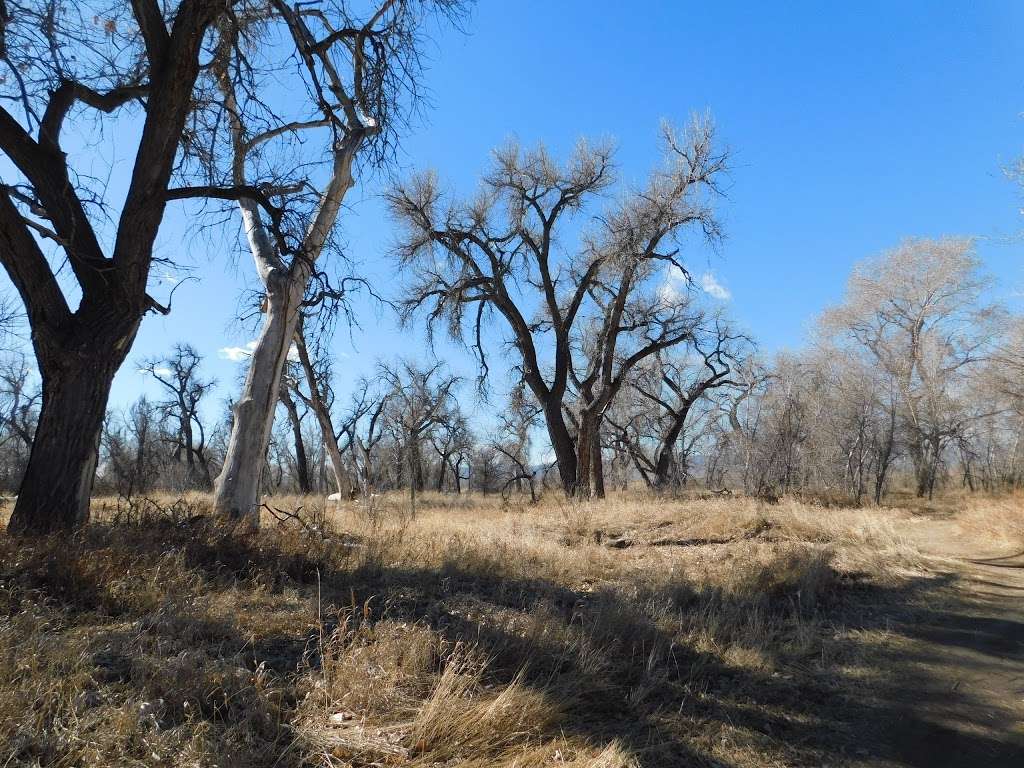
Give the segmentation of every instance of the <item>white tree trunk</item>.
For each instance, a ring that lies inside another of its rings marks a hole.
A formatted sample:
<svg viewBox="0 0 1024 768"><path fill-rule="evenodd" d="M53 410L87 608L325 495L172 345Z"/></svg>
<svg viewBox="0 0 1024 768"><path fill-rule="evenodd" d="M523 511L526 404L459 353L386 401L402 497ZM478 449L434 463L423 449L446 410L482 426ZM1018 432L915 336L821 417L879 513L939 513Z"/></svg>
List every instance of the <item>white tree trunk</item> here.
<svg viewBox="0 0 1024 768"><path fill-rule="evenodd" d="M234 421L223 468L215 483L214 514L222 518L243 522L245 527L258 528L260 483L279 393L282 372L300 318L301 304L313 272L313 263L320 257L337 219L344 197L353 184L352 165L356 153L371 130L357 122L344 141L333 149L332 175L320 196L319 203L299 251L286 267L261 217L257 201L243 198L238 202L243 224L258 273L266 289L266 312L241 395L234 409ZM246 184L246 155L254 140L248 139L230 80L224 76L221 86L228 109L234 152L233 179L236 184Z"/></svg>
<svg viewBox="0 0 1024 768"><path fill-rule="evenodd" d="M282 373L298 320L304 282L301 286L289 285L287 279L276 279L276 273L269 278L264 324L251 357L249 370L240 396L233 409L234 421L222 470L215 483L214 512L219 516L238 521L242 526L255 529L259 526L260 503L260 482L279 394Z"/></svg>

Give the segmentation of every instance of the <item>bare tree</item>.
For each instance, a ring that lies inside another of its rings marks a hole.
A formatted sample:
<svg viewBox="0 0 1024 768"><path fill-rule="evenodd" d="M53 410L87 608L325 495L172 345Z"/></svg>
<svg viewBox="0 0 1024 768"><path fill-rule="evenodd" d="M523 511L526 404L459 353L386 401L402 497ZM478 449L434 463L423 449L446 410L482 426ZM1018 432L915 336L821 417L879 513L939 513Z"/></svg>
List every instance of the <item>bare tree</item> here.
<svg viewBox="0 0 1024 768"><path fill-rule="evenodd" d="M112 484L118 494L129 499L140 493L146 493L159 485L161 472L158 420L158 407L151 404L145 396L141 396L130 408L127 413L119 418L113 415L108 418L104 434L108 484Z"/></svg>
<svg viewBox="0 0 1024 768"><path fill-rule="evenodd" d="M600 451L594 451L602 418L629 371L640 361L685 339L690 322L683 303L654 289L665 268L674 268L686 275L673 242L693 225L715 240L720 234L709 203L726 168L726 156L715 151L711 121L695 119L681 138L667 126L664 131L666 161L643 188L631 192L585 230L571 258L559 256L568 246L562 238L569 219L614 183L611 147L579 144L566 166L559 166L543 148L524 153L514 144L499 150L477 198L465 203L445 202L433 174L423 174L387 193L392 212L406 230L397 247L398 262L415 275L405 294L403 318L409 322L420 309L427 312L429 329L442 322L455 339L467 338L478 357L483 378L488 372L484 325L493 311L503 317L519 359L519 373L541 407L565 492L588 495ZM569 387L576 389L578 422L574 431L565 421ZM541 357L550 348L550 365Z"/></svg>
<svg viewBox="0 0 1024 768"><path fill-rule="evenodd" d="M632 413L621 414L619 430L628 442L631 457L647 483L656 489L664 490L681 485L687 477L685 461L698 435L693 427L695 406L719 388L739 386L739 380L731 377L735 369L745 365L751 350L751 343L747 337L734 331L717 316L696 326L686 347L675 353L659 352L630 379L630 385L639 396ZM694 432L689 443L683 446L682 456L677 455L681 437L688 426Z"/></svg>
<svg viewBox="0 0 1024 768"><path fill-rule="evenodd" d="M437 469L435 487L438 492L444 491L447 477L450 473L456 492L461 492L460 466L473 448L473 437L466 418L455 403L447 409L446 418L436 425L436 429L432 430L428 438L437 456Z"/></svg>
<svg viewBox="0 0 1024 768"><path fill-rule="evenodd" d="M51 0L5 0L0 61L7 73L0 81L0 150L12 165L0 190L0 261L24 303L42 383L42 405L32 451L8 529L15 533L42 533L79 526L87 519L103 420L113 376L129 353L143 315L152 310L168 311L146 293L154 246L168 197L167 193L200 66L199 57L209 25L234 3L224 0L182 0L162 5L155 0L110 2L108 12L97 15L92 5ZM75 169L61 141L66 122L86 115L143 118L123 204L116 216L99 185ZM58 279L54 263L69 264L80 300L74 310ZM115 218L109 231L100 224Z"/></svg>
<svg viewBox="0 0 1024 768"><path fill-rule="evenodd" d="M970 239L947 238L939 240L908 240L879 257L859 264L851 277L844 303L825 314L823 322L839 337L867 352L873 361L893 376L900 398L902 427L908 453L913 462L918 496L931 495L945 447L955 438L962 424L956 400L959 382L986 357L998 336L1005 314L1000 307L979 301L988 281L981 275L979 262Z"/></svg>
<svg viewBox="0 0 1024 768"><path fill-rule="evenodd" d="M375 383L363 378L358 382L351 396L351 404L341 421L341 430L347 437L347 443L351 453L359 487L364 496L369 496L376 486L378 474L374 467L381 464L380 458L375 456L385 435L385 413L393 393L389 391L379 392Z"/></svg>
<svg viewBox="0 0 1024 768"><path fill-rule="evenodd" d="M501 491L507 496L513 487L521 491L524 484L528 488L532 504L537 501L535 479L538 471L531 465L531 432L534 428L540 414L539 408L533 403L527 401L522 386L513 389L510 395L508 405L499 415L499 425L491 444L491 450L505 460L507 470Z"/></svg>
<svg viewBox="0 0 1024 768"><path fill-rule="evenodd" d="M0 422L6 437L18 440L26 451L30 451L35 431L42 392L32 382L33 373L24 355L15 353L0 362Z"/></svg>
<svg viewBox="0 0 1024 768"><path fill-rule="evenodd" d="M453 391L459 381L458 377L446 373L443 364L439 362L427 367L420 367L409 361L403 361L394 367L381 364L378 369L380 378L388 384L390 397L388 407L389 420L395 425L403 443L409 473L410 503L411 514L416 514L416 491L423 489L422 443L428 433L441 422L450 420Z"/></svg>
<svg viewBox="0 0 1024 768"><path fill-rule="evenodd" d="M353 435L344 432L336 433L330 409L333 398L330 380L330 361L326 357L318 358L315 363L309 352L304 321L300 318L295 334L295 342L298 358L308 387L308 396L296 386L296 392L315 414L321 432L323 448L330 461L336 493L343 494L349 485L344 465L343 454L348 445L343 446L340 442L340 434L347 434L349 444Z"/></svg>
<svg viewBox="0 0 1024 768"><path fill-rule="evenodd" d="M310 494L312 487L310 477L310 468L302 428L302 419L305 414L300 414L293 393L299 394L297 388L293 389L293 385L298 384L295 378L285 377L282 381L280 400L285 409L291 430L294 449L295 469L299 492L303 494Z"/></svg>
<svg viewBox="0 0 1024 768"><path fill-rule="evenodd" d="M14 491L20 483L30 452L38 418L41 391L34 379L34 374L23 353L13 352L0 362L0 452L0 469L3 479L3 488Z"/></svg>
<svg viewBox="0 0 1024 768"><path fill-rule="evenodd" d="M212 488L212 479L206 444L206 433L200 414L201 401L215 385L216 381L200 379L199 369L202 359L191 345L178 343L169 355L159 358L150 358L142 363L140 370L150 375L167 393L167 398L158 404L164 418L173 421L176 427L171 434L174 461L185 463L190 484L205 489Z"/></svg>
<svg viewBox="0 0 1024 768"><path fill-rule="evenodd" d="M203 130L211 145L202 155L216 184L177 191L182 196L236 199L246 236L264 292L263 321L236 410L223 469L216 482L214 504L216 514L258 526L259 468L266 453L286 355L294 338L302 305L313 286L339 297L341 290L329 287L326 273L317 266L325 252L333 250L332 235L347 192L355 184L357 156L377 165L389 158L399 129L418 97L422 25L428 14L455 15L462 9L459 0L383 0L361 15L350 0L329 0L311 9L304 3L267 0L264 7L224 25L214 67L217 94ZM277 104L268 104L264 81L291 76ZM265 43L279 21L290 45ZM306 147L307 137L315 140L315 151ZM227 136L227 147L220 148L220 136ZM318 189L312 179L327 178Z"/></svg>

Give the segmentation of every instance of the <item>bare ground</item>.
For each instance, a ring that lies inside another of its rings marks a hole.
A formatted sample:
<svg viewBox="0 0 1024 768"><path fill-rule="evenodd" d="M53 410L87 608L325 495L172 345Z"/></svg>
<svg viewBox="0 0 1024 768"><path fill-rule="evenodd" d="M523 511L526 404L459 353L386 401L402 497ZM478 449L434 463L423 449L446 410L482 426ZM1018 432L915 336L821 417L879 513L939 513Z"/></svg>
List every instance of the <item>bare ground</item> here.
<svg viewBox="0 0 1024 768"><path fill-rule="evenodd" d="M900 687L889 702L894 714L889 728L878 736L891 745L893 764L925 767L1024 766L1024 551L983 540L953 519L921 518L906 527L907 535L930 560L930 567L950 581L953 598L938 602L934 608L920 607L892 617L907 642L888 661L900 671Z"/></svg>

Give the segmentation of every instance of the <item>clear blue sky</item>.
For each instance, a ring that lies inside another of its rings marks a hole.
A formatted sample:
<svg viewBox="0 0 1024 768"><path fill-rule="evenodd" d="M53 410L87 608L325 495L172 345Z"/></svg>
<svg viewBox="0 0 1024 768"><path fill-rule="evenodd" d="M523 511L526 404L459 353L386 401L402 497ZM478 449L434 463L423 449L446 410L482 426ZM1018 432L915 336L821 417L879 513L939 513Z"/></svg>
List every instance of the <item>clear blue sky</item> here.
<svg viewBox="0 0 1024 768"><path fill-rule="evenodd" d="M986 266L999 280L998 295L1019 309L1024 270L1020 190L1003 176L1002 167L1024 150L1024 2L715 3L482 0L467 25L468 34L443 33L432 48L427 82L433 97L422 124L405 138L401 172L433 166L457 189L471 192L492 148L513 134L526 144L542 140L561 157L579 136L615 136L624 180L640 179L657 159L657 127L662 118L683 122L692 110L711 110L734 159L729 193L721 208L728 236L719 254L693 253L689 264L712 271L731 294L728 311L770 351L800 344L814 314L840 297L851 264L911 236L976 234ZM225 258L235 245L183 240L175 213L164 228L160 253L192 265L202 281L186 283L177 291L172 316L146 318L131 360L168 349L176 340L189 340L207 357L206 372L233 389L240 366L218 357L218 349L243 345L253 336L232 322L241 289L255 286L252 264ZM381 292L392 292L397 278L386 254L392 235L378 199L379 183L371 181L352 190L343 226L352 255ZM372 369L377 357L424 353L423 337L396 331L393 319L364 307L353 345L342 331L335 340L342 383ZM135 398L145 385L132 364L116 380L111 406L119 408ZM465 357L455 355L453 367L469 373Z"/></svg>

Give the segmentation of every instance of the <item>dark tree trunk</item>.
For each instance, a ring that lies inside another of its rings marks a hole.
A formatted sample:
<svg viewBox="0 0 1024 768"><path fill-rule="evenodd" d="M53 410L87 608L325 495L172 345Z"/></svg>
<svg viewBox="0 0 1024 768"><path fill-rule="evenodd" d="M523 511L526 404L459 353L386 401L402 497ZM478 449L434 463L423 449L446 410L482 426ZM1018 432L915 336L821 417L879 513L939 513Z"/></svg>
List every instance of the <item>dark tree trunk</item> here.
<svg viewBox="0 0 1024 768"><path fill-rule="evenodd" d="M139 320L128 317L94 319L85 314L78 322L77 342L58 348L36 344L42 387L42 404L34 442L8 529L13 534L45 534L77 527L87 522L98 457L99 443L112 380L134 340Z"/></svg>
<svg viewBox="0 0 1024 768"><path fill-rule="evenodd" d="M654 470L653 484L656 489L661 490L667 489L671 483L675 456L675 447L684 424L686 414L684 413L674 420L669 430L662 436L660 448Z"/></svg>
<svg viewBox="0 0 1024 768"><path fill-rule="evenodd" d="M592 492L595 497L603 499L606 495L604 476L604 470L602 448L600 438L600 428L598 427L593 430L591 441L591 468Z"/></svg>
<svg viewBox="0 0 1024 768"><path fill-rule="evenodd" d="M580 415L576 446L576 457L578 464L578 475L574 495L582 499L590 498L595 494L594 481L594 475L595 459L599 461L599 442L594 438L598 428L592 416L585 413ZM595 448L597 448L597 456L595 456Z"/></svg>
<svg viewBox="0 0 1024 768"><path fill-rule="evenodd" d="M545 403L544 412L547 429L555 456L563 491L568 495L573 495L577 489L577 468L578 457L571 437L565 424L564 417L561 410L561 404L556 402Z"/></svg>
<svg viewBox="0 0 1024 768"><path fill-rule="evenodd" d="M441 454L436 481L436 489L440 494L444 489L444 482L446 477L447 463L447 456Z"/></svg>
<svg viewBox="0 0 1024 768"><path fill-rule="evenodd" d="M288 392L282 386L281 399L288 416L292 432L296 461L296 472L300 493L307 495L311 493L311 486L309 468L309 464L302 434L301 425L296 404Z"/></svg>

